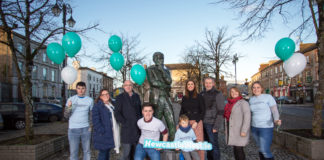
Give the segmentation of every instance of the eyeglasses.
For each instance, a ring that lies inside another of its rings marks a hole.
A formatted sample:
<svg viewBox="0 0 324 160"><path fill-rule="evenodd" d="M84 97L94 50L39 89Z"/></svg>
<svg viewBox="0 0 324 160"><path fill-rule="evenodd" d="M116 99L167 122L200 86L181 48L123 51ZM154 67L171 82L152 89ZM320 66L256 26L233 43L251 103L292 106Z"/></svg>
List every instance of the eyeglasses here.
<svg viewBox="0 0 324 160"><path fill-rule="evenodd" d="M109 96L109 94L107 93L105 94L101 94L101 96Z"/></svg>

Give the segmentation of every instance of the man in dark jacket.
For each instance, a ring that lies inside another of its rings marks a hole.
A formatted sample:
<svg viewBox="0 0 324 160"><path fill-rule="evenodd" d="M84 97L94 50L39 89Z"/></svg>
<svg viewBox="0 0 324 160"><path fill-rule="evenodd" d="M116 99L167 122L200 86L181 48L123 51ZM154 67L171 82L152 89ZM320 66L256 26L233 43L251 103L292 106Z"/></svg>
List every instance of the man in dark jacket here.
<svg viewBox="0 0 324 160"><path fill-rule="evenodd" d="M127 80L128 81L125 81L123 85L124 91L125 92L117 96L116 100L115 109L115 115L116 119L120 124L121 122L121 141L122 153L121 160L129 160L129 159L134 157L134 152L140 135L140 131L137 125L137 121L142 117L141 108L141 103L139 95L134 92L133 91L133 85L131 81Z"/></svg>
<svg viewBox="0 0 324 160"><path fill-rule="evenodd" d="M214 79L213 79L209 77L204 80L204 84L205 90L200 94L203 96L205 104L205 113L203 121L203 125L206 137L211 144L212 142L213 150L207 152L207 156L208 160L220 160L220 152L218 142L218 131L222 124L223 120L224 107L225 105L224 103L225 99L222 93L215 88L214 83L215 85Z"/></svg>

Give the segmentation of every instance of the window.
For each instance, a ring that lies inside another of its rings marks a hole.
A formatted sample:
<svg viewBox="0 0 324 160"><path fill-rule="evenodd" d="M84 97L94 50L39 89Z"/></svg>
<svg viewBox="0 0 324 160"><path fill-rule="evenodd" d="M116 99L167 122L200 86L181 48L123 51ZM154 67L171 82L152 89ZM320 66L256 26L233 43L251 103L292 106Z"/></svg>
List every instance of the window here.
<svg viewBox="0 0 324 160"><path fill-rule="evenodd" d="M55 79L55 71L53 69L52 71L51 75L52 73L51 79L54 83Z"/></svg>
<svg viewBox="0 0 324 160"><path fill-rule="evenodd" d="M52 97L52 93L51 89L53 88L49 87L48 88L48 97Z"/></svg>
<svg viewBox="0 0 324 160"><path fill-rule="evenodd" d="M310 57L308 56L306 56L307 62L309 65L310 61Z"/></svg>
<svg viewBox="0 0 324 160"><path fill-rule="evenodd" d="M275 74L277 74L277 67L275 67Z"/></svg>
<svg viewBox="0 0 324 160"><path fill-rule="evenodd" d="M47 54L43 53L43 62L46 62L46 55Z"/></svg>
<svg viewBox="0 0 324 160"><path fill-rule="evenodd" d="M37 66L33 66L32 73L32 79L37 79L38 77L37 78L38 73L37 75L37 69L38 67Z"/></svg>
<svg viewBox="0 0 324 160"><path fill-rule="evenodd" d="M47 85L44 85L43 88L43 97L47 97Z"/></svg>
<svg viewBox="0 0 324 160"><path fill-rule="evenodd" d="M47 70L47 68L43 68L43 80L46 80Z"/></svg>
<svg viewBox="0 0 324 160"><path fill-rule="evenodd" d="M280 72L282 72L282 65L280 65L279 68Z"/></svg>
<svg viewBox="0 0 324 160"><path fill-rule="evenodd" d="M55 93L56 87L54 86L52 86L52 96L55 97L56 97Z"/></svg>
<svg viewBox="0 0 324 160"><path fill-rule="evenodd" d="M33 84L32 89L32 95L33 97L37 97L38 96L37 93L38 93L37 86L36 84Z"/></svg>
<svg viewBox="0 0 324 160"><path fill-rule="evenodd" d="M18 43L17 46L17 50L22 53L23 53L24 49L24 45L22 43Z"/></svg>
<svg viewBox="0 0 324 160"><path fill-rule="evenodd" d="M19 61L18 64L18 66L21 72L22 72L23 67L23 63Z"/></svg>

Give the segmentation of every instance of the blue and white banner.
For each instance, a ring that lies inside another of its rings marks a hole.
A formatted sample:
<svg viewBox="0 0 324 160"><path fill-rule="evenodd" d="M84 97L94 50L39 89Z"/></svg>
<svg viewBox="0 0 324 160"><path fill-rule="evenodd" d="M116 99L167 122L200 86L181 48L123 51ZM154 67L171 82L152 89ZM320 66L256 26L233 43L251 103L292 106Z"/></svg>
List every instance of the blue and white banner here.
<svg viewBox="0 0 324 160"><path fill-rule="evenodd" d="M150 139L145 139L144 141L143 148L154 148L169 149L173 149L190 150L212 150L212 146L211 143L205 142L207 141L195 143L192 141L154 141Z"/></svg>

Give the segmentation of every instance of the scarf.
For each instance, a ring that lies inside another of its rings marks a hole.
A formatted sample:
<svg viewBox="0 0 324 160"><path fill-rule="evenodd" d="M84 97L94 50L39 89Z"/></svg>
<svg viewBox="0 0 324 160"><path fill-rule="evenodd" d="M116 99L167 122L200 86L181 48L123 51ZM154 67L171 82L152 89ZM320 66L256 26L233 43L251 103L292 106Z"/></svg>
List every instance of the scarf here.
<svg viewBox="0 0 324 160"><path fill-rule="evenodd" d="M227 120L228 122L231 114L231 112L233 107L238 100L242 99L242 96L240 96L233 99L229 99L228 97L228 102L225 107L224 110L224 116Z"/></svg>
<svg viewBox="0 0 324 160"><path fill-rule="evenodd" d="M185 133L189 132L189 131L191 128L191 126L189 125L186 127L185 128L180 125L179 126L180 130Z"/></svg>
<svg viewBox="0 0 324 160"><path fill-rule="evenodd" d="M105 104L105 105L109 110L111 112L112 118L112 122L113 126L112 131L113 129L113 135L115 147L114 149L118 155L119 152L120 146L120 128L117 122L116 121L114 114L114 106L113 106L110 104Z"/></svg>

